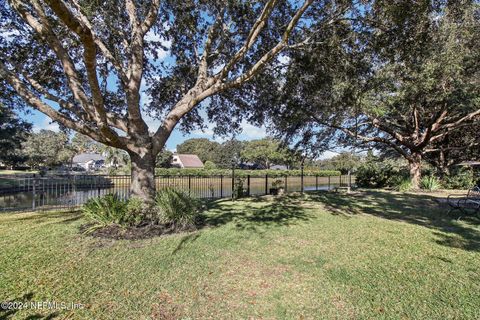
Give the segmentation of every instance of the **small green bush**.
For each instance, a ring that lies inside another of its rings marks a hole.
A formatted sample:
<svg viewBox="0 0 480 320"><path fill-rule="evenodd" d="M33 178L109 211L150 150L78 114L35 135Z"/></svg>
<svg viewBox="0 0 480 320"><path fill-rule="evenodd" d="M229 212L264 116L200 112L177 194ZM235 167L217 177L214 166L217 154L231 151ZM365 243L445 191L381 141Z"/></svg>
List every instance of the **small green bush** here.
<svg viewBox="0 0 480 320"><path fill-rule="evenodd" d="M89 199L83 206L82 209L84 216L94 224L88 231L93 231L98 228L112 224L116 224L122 226L127 226L133 223L127 209L128 201L121 198L116 194L108 194L102 197L94 198Z"/></svg>
<svg viewBox="0 0 480 320"><path fill-rule="evenodd" d="M155 200L155 204L157 212L156 221L154 222L161 224L171 225L176 229L186 229L194 227L198 216L198 207L199 209L198 201L187 194L181 191L168 187L158 191Z"/></svg>
<svg viewBox="0 0 480 320"><path fill-rule="evenodd" d="M244 188L245 182L245 178L243 177L236 177L235 180L234 184L233 197L234 199L238 199L243 197L247 195L247 191L245 187Z"/></svg>
<svg viewBox="0 0 480 320"><path fill-rule="evenodd" d="M204 164L204 169L209 170L216 169L217 167L215 163L211 161L206 161Z"/></svg>
<svg viewBox="0 0 480 320"><path fill-rule="evenodd" d="M390 165L371 161L373 162L368 162L362 165L357 169L356 176L356 183L359 187L374 188L382 188L388 185L394 174L395 173L393 169Z"/></svg>
<svg viewBox="0 0 480 320"><path fill-rule="evenodd" d="M412 189L412 183L410 179L409 178L401 180L396 186L395 189L401 192L406 192Z"/></svg>
<svg viewBox="0 0 480 320"><path fill-rule="evenodd" d="M133 197L128 200L127 211L130 221L134 223L134 225L138 225L142 223L148 223L151 219L151 215L153 210L151 206L145 205L145 201L137 197Z"/></svg>
<svg viewBox="0 0 480 320"><path fill-rule="evenodd" d="M428 176L426 176L421 179L420 184L420 188L426 190L432 191L440 189L441 185L440 180L436 177L432 175Z"/></svg>
<svg viewBox="0 0 480 320"><path fill-rule="evenodd" d="M148 212L153 211L144 205L142 200L137 198L132 198L128 200L120 198L117 194L108 194L104 196L90 199L82 206L82 211L85 217L90 221L94 223L86 232L89 233L99 228L114 224L123 227L128 227L138 225L143 222L148 221Z"/></svg>
<svg viewBox="0 0 480 320"><path fill-rule="evenodd" d="M449 176L445 176L443 180L443 184L445 188L450 189L470 189L476 184L474 172L471 168L460 168L460 169L453 171Z"/></svg>

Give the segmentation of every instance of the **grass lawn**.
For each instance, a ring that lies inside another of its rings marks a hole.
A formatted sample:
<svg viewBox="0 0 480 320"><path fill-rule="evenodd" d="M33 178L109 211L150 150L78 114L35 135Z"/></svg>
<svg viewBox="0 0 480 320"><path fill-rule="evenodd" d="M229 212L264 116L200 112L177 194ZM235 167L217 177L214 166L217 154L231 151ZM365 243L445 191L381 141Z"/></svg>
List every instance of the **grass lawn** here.
<svg viewBox="0 0 480 320"><path fill-rule="evenodd" d="M0 170L0 175L7 175L24 174L34 174L39 172L37 171L29 171L11 170Z"/></svg>
<svg viewBox="0 0 480 320"><path fill-rule="evenodd" d="M466 218L456 221L433 201L433 196L370 191L354 195L341 195L330 193L313 193L303 197L296 195L280 198L262 197L233 202L225 200L212 203L206 214L209 226L195 232L135 241L99 239L81 235L77 229L86 221L77 213L33 213L0 215L0 301L48 301L81 303L86 307L78 310L20 310L0 311L0 319L65 319L371 319L480 319L480 233L479 220Z"/></svg>

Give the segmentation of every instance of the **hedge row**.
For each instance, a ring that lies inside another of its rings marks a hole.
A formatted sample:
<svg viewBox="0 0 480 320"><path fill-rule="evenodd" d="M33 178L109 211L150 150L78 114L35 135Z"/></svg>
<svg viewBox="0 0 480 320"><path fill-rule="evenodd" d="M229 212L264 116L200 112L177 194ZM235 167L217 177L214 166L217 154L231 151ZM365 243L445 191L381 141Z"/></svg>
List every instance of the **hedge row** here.
<svg viewBox="0 0 480 320"><path fill-rule="evenodd" d="M233 173L231 169L194 169L164 168L156 168L156 175L167 176L209 176L222 175L229 176ZM301 176L301 170L247 170L235 169L235 175L242 176L263 177L267 175L271 177L288 176ZM318 176L322 177L333 176L338 176L342 173L338 171L332 170L304 170L304 176Z"/></svg>

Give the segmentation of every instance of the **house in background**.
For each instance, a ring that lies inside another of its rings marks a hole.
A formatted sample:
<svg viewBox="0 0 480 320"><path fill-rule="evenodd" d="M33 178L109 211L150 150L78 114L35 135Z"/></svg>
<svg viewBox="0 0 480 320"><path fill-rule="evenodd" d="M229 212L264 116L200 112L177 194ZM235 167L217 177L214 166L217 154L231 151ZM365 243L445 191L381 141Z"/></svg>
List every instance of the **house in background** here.
<svg viewBox="0 0 480 320"><path fill-rule="evenodd" d="M204 166L203 162L200 159L197 155L191 154L173 154L172 159L171 165L174 167L183 168L203 168Z"/></svg>
<svg viewBox="0 0 480 320"><path fill-rule="evenodd" d="M93 171L98 170L104 167L105 167L105 157L99 154L93 153L82 153L73 157L73 158L72 162L73 166L84 168L87 171Z"/></svg>

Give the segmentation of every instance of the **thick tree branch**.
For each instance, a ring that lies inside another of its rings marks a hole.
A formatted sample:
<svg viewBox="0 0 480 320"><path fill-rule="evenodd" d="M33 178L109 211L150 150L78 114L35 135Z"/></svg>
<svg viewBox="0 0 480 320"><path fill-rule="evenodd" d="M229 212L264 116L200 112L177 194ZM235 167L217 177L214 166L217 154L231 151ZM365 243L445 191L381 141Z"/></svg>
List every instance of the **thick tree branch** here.
<svg viewBox="0 0 480 320"><path fill-rule="evenodd" d="M140 109L140 90L143 73L144 53L144 36L141 25L139 24L136 6L132 0L125 0L126 9L129 17L132 30L130 45L131 50L128 68L128 81L126 90L129 128L131 133L137 135L139 134L144 135L148 134L148 127L142 117Z"/></svg>
<svg viewBox="0 0 480 320"><path fill-rule="evenodd" d="M277 0L269 0L265 5L260 15L255 22L250 31L246 39L244 44L235 54L225 66L215 76L216 80L220 80L225 78L230 70L243 58L251 47L252 47L261 31L262 31L269 17L275 6Z"/></svg>
<svg viewBox="0 0 480 320"><path fill-rule="evenodd" d="M141 30L143 35L145 35L150 29L153 25L157 19L159 13L160 1L161 0L152 0L149 11L146 16L145 20L141 26Z"/></svg>
<svg viewBox="0 0 480 320"><path fill-rule="evenodd" d="M307 114L316 122L321 125L335 129L340 131L357 140L359 140L365 143L375 142L385 144L391 147L396 150L396 151L407 159L409 160L410 156L407 152L391 141L378 136L374 137L369 137L359 134L347 128L338 125L332 124L327 123L323 121L314 114L310 112L306 111Z"/></svg>
<svg viewBox="0 0 480 320"><path fill-rule="evenodd" d="M91 105L89 100L84 91L81 82L80 77L71 58L63 47L58 39L54 34L44 14L41 23L27 11L23 3L18 0L12 0L12 6L28 24L28 25L48 43L57 56L61 64L69 86L72 92L74 97L92 117L95 113ZM40 10L39 15L42 15L43 10L35 0L34 4L36 11Z"/></svg>
<svg viewBox="0 0 480 320"><path fill-rule="evenodd" d="M90 33L91 33L95 43L98 47L102 53L112 64L116 71L120 79L124 85L128 82L126 72L125 74L123 62L118 59L115 56L108 48L98 35L96 33L87 17L82 13L81 8L77 1L73 0L73 3L76 9L78 16L79 21L83 24L86 29L87 27Z"/></svg>
<svg viewBox="0 0 480 320"><path fill-rule="evenodd" d="M69 128L89 136L98 141L102 142L106 142L104 138L95 131L78 121L74 121L45 103L28 89L26 85L14 74L8 70L4 64L0 61L0 76L5 79L20 96L28 103L36 109L50 117L52 120L57 121Z"/></svg>
<svg viewBox="0 0 480 320"><path fill-rule="evenodd" d="M290 21L285 30L280 41L269 51L260 58L251 68L241 75L234 80L222 84L219 88L219 90L223 90L239 86L246 82L259 73L262 67L266 65L270 61L288 45L288 41L291 33L301 17L314 0L306 0L303 4L297 11ZM218 78L218 75L214 76Z"/></svg>
<svg viewBox="0 0 480 320"><path fill-rule="evenodd" d="M197 79L197 83L203 81L207 78L208 74L207 75L208 67L208 59L210 55L211 49L213 43L216 30L221 24L222 20L223 10L217 17L215 21L209 29L205 42L201 59L200 59L199 63Z"/></svg>
<svg viewBox="0 0 480 320"><path fill-rule="evenodd" d="M111 129L108 123L103 97L97 75L97 51L95 42L91 30L84 26L61 0L47 0L47 2L53 11L68 28L78 35L84 47L84 61L87 73L87 77L92 94L92 102L95 109L97 124L100 130L111 140L116 140L118 137L117 133ZM44 13L40 6L37 4L38 8L37 11L42 18L42 20L46 22L46 17L43 17Z"/></svg>

